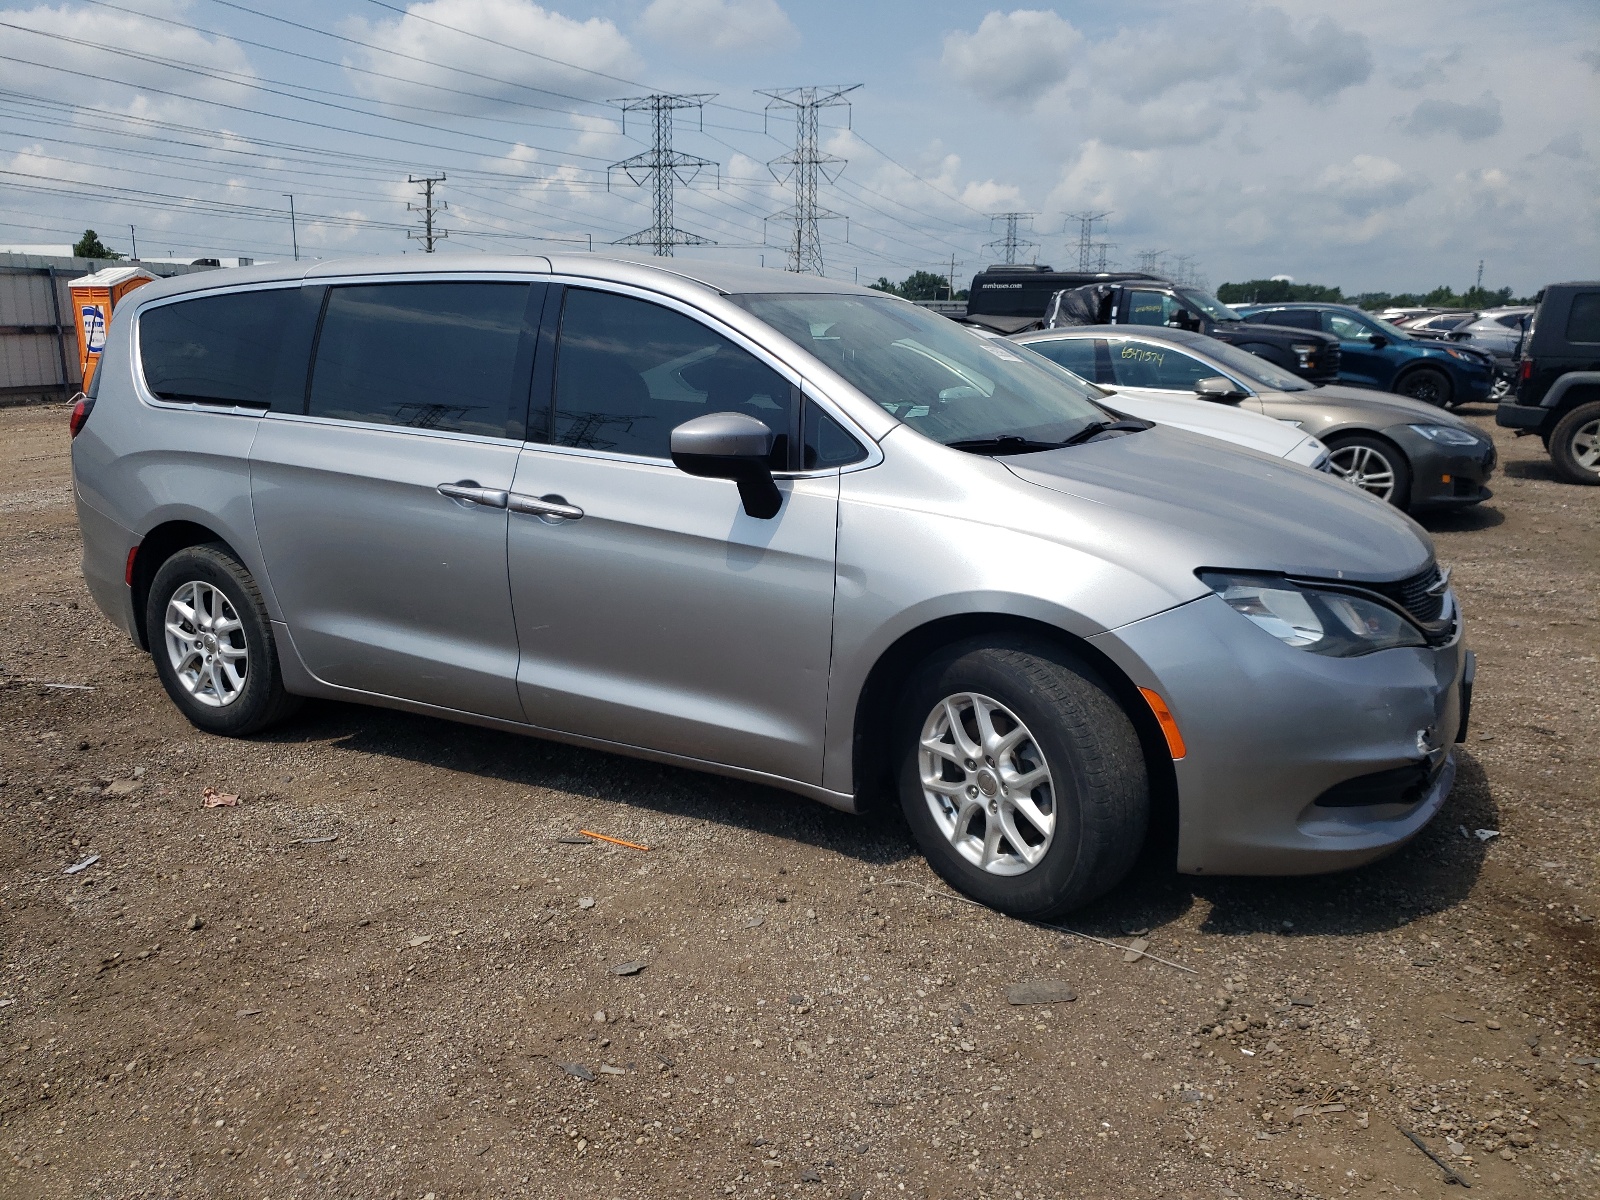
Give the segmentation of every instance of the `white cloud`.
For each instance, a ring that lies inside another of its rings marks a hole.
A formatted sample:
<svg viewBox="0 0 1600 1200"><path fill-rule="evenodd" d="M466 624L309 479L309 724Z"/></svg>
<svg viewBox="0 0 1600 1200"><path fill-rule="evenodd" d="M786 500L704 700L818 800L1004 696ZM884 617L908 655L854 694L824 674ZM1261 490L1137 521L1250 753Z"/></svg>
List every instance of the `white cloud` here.
<svg viewBox="0 0 1600 1200"><path fill-rule="evenodd" d="M777 0L652 0L641 16L636 27L644 36L692 53L770 53L790 48L798 43L799 35Z"/></svg>
<svg viewBox="0 0 1600 1200"><path fill-rule="evenodd" d="M1372 73L1373 57L1365 35L1342 27L1330 17L1321 17L1301 35L1295 32L1287 15L1278 9L1267 9L1255 15L1262 24L1262 60L1257 69L1259 80L1272 89L1296 92L1311 100L1327 100L1349 87L1365 82Z"/></svg>
<svg viewBox="0 0 1600 1200"><path fill-rule="evenodd" d="M1069 23L1051 11L1016 10L1009 13L989 12L974 33L955 31L945 37L941 66L967 88L995 103L1034 103L1070 75L1083 36Z"/></svg>
<svg viewBox="0 0 1600 1200"><path fill-rule="evenodd" d="M1454 133L1464 141L1480 140L1499 132L1503 125L1501 102L1491 93L1485 90L1476 101L1464 103L1439 99L1424 100L1415 107L1405 123L1405 128L1413 134L1427 136L1443 133Z"/></svg>
<svg viewBox="0 0 1600 1200"><path fill-rule="evenodd" d="M1424 183L1410 175L1396 162L1386 157L1367 154L1357 154L1347 162L1329 165L1316 179L1316 194L1331 200L1349 213L1365 216L1378 210L1399 207L1426 188Z"/></svg>
<svg viewBox="0 0 1600 1200"><path fill-rule="evenodd" d="M399 60L387 54L364 50L352 54L357 65L390 76L353 75L351 85L379 101L439 106L441 93L417 84L433 84L480 93L490 100L449 97L449 108L483 114L510 104L562 104L560 97L538 96L530 88L596 100L614 97L628 88L615 77L636 76L644 70L627 38L611 21L599 18L578 21L525 0L429 0L408 6L407 12L428 20L400 18L370 22L354 19L347 23L353 37L424 61ZM503 85L480 77L464 80L452 67L508 81ZM470 37L439 28L442 24L478 36Z"/></svg>

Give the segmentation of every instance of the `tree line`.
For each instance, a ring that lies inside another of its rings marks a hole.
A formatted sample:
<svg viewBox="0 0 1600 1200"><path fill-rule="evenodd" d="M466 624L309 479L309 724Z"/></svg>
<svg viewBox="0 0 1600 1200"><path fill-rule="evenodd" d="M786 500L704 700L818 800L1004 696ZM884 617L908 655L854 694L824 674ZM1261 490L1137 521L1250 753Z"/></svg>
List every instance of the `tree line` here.
<svg viewBox="0 0 1600 1200"><path fill-rule="evenodd" d="M1216 291L1217 299L1226 304L1279 303L1296 301L1353 304L1370 311L1393 307L1424 307L1478 310L1516 304L1533 304L1534 297L1514 298L1511 287L1492 289L1474 286L1459 293L1445 284L1426 292L1409 293L1367 292L1346 296L1340 287L1269 279L1258 279L1239 283L1223 283Z"/></svg>

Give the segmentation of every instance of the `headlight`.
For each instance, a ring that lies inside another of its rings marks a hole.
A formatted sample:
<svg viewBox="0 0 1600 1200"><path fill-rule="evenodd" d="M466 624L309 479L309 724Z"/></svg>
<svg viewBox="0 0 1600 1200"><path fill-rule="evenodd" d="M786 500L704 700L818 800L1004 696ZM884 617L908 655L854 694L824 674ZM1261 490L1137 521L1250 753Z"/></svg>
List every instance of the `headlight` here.
<svg viewBox="0 0 1600 1200"><path fill-rule="evenodd" d="M1302 368L1309 367L1318 348L1315 344L1298 343L1290 345L1297 357L1298 365Z"/></svg>
<svg viewBox="0 0 1600 1200"><path fill-rule="evenodd" d="M1432 441L1443 445L1460 446L1478 446L1482 441L1475 432L1452 426L1438 425L1411 425L1409 428Z"/></svg>
<svg viewBox="0 0 1600 1200"><path fill-rule="evenodd" d="M1333 657L1352 657L1401 646L1426 646L1422 632L1388 607L1361 597L1299 585L1279 577L1204 571L1198 576L1238 613L1288 645Z"/></svg>
<svg viewBox="0 0 1600 1200"><path fill-rule="evenodd" d="M1461 361L1482 365L1483 360L1479 355L1466 351L1447 347L1443 347L1444 352L1452 357Z"/></svg>

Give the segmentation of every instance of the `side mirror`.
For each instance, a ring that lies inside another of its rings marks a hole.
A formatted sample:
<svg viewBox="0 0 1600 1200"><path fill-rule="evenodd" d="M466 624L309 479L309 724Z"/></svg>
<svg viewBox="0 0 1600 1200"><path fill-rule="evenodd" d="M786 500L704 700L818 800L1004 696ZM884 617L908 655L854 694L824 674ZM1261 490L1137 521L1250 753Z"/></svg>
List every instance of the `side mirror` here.
<svg viewBox="0 0 1600 1200"><path fill-rule="evenodd" d="M687 474L702 477L728 479L736 482L745 513L757 519L769 519L776 516L781 508L782 496L773 478L770 459L774 435L764 423L750 415L732 412L719 412L697 417L674 428L670 436L671 457L675 465Z"/></svg>
<svg viewBox="0 0 1600 1200"><path fill-rule="evenodd" d="M1194 392L1201 399L1224 402L1242 399L1246 394L1237 387L1230 379L1220 376L1214 376L1197 380L1193 387Z"/></svg>
<svg viewBox="0 0 1600 1200"><path fill-rule="evenodd" d="M1385 336L1381 334L1373 334L1370 338L1370 344L1375 349L1381 349L1385 347L1389 344L1389 339Z"/></svg>

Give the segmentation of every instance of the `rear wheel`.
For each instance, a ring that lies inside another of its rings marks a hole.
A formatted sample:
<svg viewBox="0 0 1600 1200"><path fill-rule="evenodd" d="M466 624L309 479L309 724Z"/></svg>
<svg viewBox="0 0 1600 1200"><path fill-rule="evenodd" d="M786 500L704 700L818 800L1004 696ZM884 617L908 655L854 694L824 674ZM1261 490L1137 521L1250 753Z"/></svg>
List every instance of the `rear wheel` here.
<svg viewBox="0 0 1600 1200"><path fill-rule="evenodd" d="M1148 821L1149 787L1141 743L1127 715L1090 668L1047 645L1017 639L970 641L940 651L919 670L908 686L896 730L902 810L930 865L955 888L1002 911L1034 919L1052 918L1088 903L1114 886L1127 873L1141 846Z"/></svg>
<svg viewBox="0 0 1600 1200"><path fill-rule="evenodd" d="M1411 483L1410 468L1404 456L1393 444L1371 436L1352 436L1330 443L1330 469L1337 476L1379 499L1403 508L1408 505Z"/></svg>
<svg viewBox="0 0 1600 1200"><path fill-rule="evenodd" d="M269 619L252 576L222 544L214 543L180 549L157 570L146 605L146 632L161 682L174 703L196 727L224 736L243 736L259 731L289 715L301 701L284 690Z"/></svg>
<svg viewBox="0 0 1600 1200"><path fill-rule="evenodd" d="M1579 406L1566 414L1556 425L1550 436L1549 449L1557 472L1567 481L1579 484L1600 485L1600 402L1591 402Z"/></svg>
<svg viewBox="0 0 1600 1200"><path fill-rule="evenodd" d="M1407 373L1393 388L1398 393L1423 402L1443 408L1451 407L1453 390L1450 379L1444 372L1432 367L1419 367Z"/></svg>

